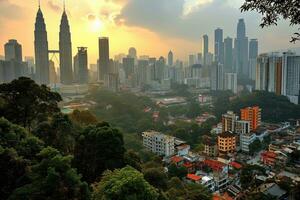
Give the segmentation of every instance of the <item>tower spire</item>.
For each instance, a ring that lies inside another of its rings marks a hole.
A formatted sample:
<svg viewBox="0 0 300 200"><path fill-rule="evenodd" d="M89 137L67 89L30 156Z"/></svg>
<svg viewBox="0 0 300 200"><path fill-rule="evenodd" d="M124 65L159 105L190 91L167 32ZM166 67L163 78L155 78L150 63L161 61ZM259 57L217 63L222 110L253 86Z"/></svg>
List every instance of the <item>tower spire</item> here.
<svg viewBox="0 0 300 200"><path fill-rule="evenodd" d="M63 10L65 13L65 0L63 0Z"/></svg>
<svg viewBox="0 0 300 200"><path fill-rule="evenodd" d="M38 0L38 6L40 9L41 4L40 0Z"/></svg>

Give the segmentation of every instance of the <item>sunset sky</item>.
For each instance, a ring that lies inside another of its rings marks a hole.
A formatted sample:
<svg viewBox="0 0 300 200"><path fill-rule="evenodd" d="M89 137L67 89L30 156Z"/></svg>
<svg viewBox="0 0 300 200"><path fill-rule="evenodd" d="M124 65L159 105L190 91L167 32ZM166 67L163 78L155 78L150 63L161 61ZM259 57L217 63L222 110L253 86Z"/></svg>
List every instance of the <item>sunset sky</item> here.
<svg viewBox="0 0 300 200"><path fill-rule="evenodd" d="M243 1L241 0L66 0L66 11L67 9L72 35L73 56L76 52L76 47L80 46L84 46L88 47L89 63L95 63L98 56L98 51L97 38L100 36L108 36L110 39L110 51L112 59L116 54L123 53L127 53L129 47L134 46L137 50L139 55L166 56L170 48L174 53L176 58L187 60L188 54L201 52L201 38L203 34L208 34L210 38L210 51L213 52L213 31L218 27L223 28L225 36L236 37L236 26L239 18L244 18L247 29L247 34L249 38L258 38L259 44L260 52L299 47L299 44L293 44L289 43L291 34L295 32L296 28L290 28L288 22L280 22L277 27L267 28L263 29L259 28L260 15L256 13L240 13L239 8ZM16 39L23 45L23 56L33 56L34 23L38 5L38 0L0 0L0 55L4 54L3 46L8 39ZM41 6L45 19L47 27L49 45L49 49L58 49L58 39L59 27L63 4L61 0L41 0Z"/></svg>

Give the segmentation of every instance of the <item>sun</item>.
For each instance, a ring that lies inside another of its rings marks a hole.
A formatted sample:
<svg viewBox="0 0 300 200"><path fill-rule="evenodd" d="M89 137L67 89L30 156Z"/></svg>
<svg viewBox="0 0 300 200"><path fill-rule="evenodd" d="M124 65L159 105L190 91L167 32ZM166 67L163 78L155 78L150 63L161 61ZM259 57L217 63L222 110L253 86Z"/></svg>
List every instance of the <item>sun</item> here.
<svg viewBox="0 0 300 200"><path fill-rule="evenodd" d="M102 30L104 26L102 21L99 19L97 18L91 22L90 23L91 30L94 32L98 32Z"/></svg>

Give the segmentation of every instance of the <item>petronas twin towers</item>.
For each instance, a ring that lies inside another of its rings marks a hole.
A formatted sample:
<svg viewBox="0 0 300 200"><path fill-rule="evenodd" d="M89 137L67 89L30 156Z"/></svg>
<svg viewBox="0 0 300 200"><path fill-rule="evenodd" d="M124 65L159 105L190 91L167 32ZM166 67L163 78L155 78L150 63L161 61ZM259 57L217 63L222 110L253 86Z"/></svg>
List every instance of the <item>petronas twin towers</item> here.
<svg viewBox="0 0 300 200"><path fill-rule="evenodd" d="M35 39L34 43L35 47L35 57L36 71L36 75L35 80L40 84L49 84L49 53L47 35L46 26L42 12L40 6L39 7L36 18L34 35ZM70 28L67 15L64 8L61 20L59 36L59 43L60 65L60 82L67 85L72 84L73 80L72 59L72 48Z"/></svg>

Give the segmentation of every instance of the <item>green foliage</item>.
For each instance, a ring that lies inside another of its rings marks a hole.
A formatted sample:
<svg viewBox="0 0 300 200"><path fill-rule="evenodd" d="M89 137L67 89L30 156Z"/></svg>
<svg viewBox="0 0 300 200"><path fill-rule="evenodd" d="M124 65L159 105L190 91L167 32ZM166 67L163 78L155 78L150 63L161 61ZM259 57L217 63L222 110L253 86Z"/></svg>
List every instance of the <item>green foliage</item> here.
<svg viewBox="0 0 300 200"><path fill-rule="evenodd" d="M255 175L264 175L265 173L265 169L263 167L256 165L246 165L242 170L240 178L240 183L241 181L242 188L247 189L249 187L254 185L255 183Z"/></svg>
<svg viewBox="0 0 300 200"><path fill-rule="evenodd" d="M73 125L73 124L67 115L58 114L54 116L53 116L51 120L50 121L46 121L39 123L35 129L33 131L34 134L45 142L46 145L54 147L62 152L66 154L71 154L74 150L75 142L75 138L77 135L77 133Z"/></svg>
<svg viewBox="0 0 300 200"><path fill-rule="evenodd" d="M123 137L121 133L117 129L113 128L107 123L103 122L105 123L100 123L95 126L90 126L85 128L79 136L75 147L74 157L75 155L74 163L78 170L83 175L84 179L90 183L94 181L101 176L102 172L108 169L113 169L122 167L124 164L124 156L125 150L124 146Z"/></svg>
<svg viewBox="0 0 300 200"><path fill-rule="evenodd" d="M145 180L149 182L150 184L156 188L163 190L165 190L167 187L167 176L163 169L159 168L150 168L143 171L143 172Z"/></svg>
<svg viewBox="0 0 300 200"><path fill-rule="evenodd" d="M212 197L211 193L208 191L209 190L202 185L198 184L187 184L186 188L187 192L187 199L190 200L200 200L198 199L205 200L211 200L212 198Z"/></svg>
<svg viewBox="0 0 300 200"><path fill-rule="evenodd" d="M80 126L94 125L98 123L98 121L95 115L90 112L91 111L86 110L82 111L76 110L71 114L69 115L71 120L75 123L79 125Z"/></svg>
<svg viewBox="0 0 300 200"><path fill-rule="evenodd" d="M59 151L50 147L47 147L41 151L38 155L40 162L32 167L32 170L30 174L30 183L23 186L15 190L9 199L55 199L59 200L70 199L89 199L89 191L87 183L81 181L81 176L78 175L75 169L71 167L72 156L62 156Z"/></svg>
<svg viewBox="0 0 300 200"><path fill-rule="evenodd" d="M124 161L125 165L128 165L134 168L139 171L143 170L142 169L142 166L140 165L142 165L140 156L134 151L133 150L129 150L125 152L124 157Z"/></svg>
<svg viewBox="0 0 300 200"><path fill-rule="evenodd" d="M140 199L147 200L157 200L159 196L159 192L144 179L143 174L136 170L131 167L126 167L121 169L117 169L113 171L105 171L104 175L99 183L95 184L92 199L97 200L142 200Z"/></svg>
<svg viewBox="0 0 300 200"><path fill-rule="evenodd" d="M177 167L175 164L171 164L168 168L168 171L169 177L173 177L184 178L187 174L188 173L186 168L182 166Z"/></svg>
<svg viewBox="0 0 300 200"><path fill-rule="evenodd" d="M256 140L252 142L249 146L249 153L253 155L255 152L259 152L262 148L262 144L259 139L256 139Z"/></svg>
<svg viewBox="0 0 300 200"><path fill-rule="evenodd" d="M22 185L26 178L26 173L28 170L28 162L18 155L16 151L12 148L2 148L0 144L0 195L1 199L7 199L10 195L17 187L22 186Z"/></svg>
<svg viewBox="0 0 300 200"><path fill-rule="evenodd" d="M3 102L0 108L0 116L4 117L13 123L21 125L26 128L30 129L32 127L33 123L38 121L42 117L51 116L56 113L60 111L57 105L58 102L62 100L60 95L57 93L49 91L51 90L45 85L40 86L33 81L29 78L21 77L20 79L14 80L10 83L5 83L0 85L0 97Z"/></svg>

